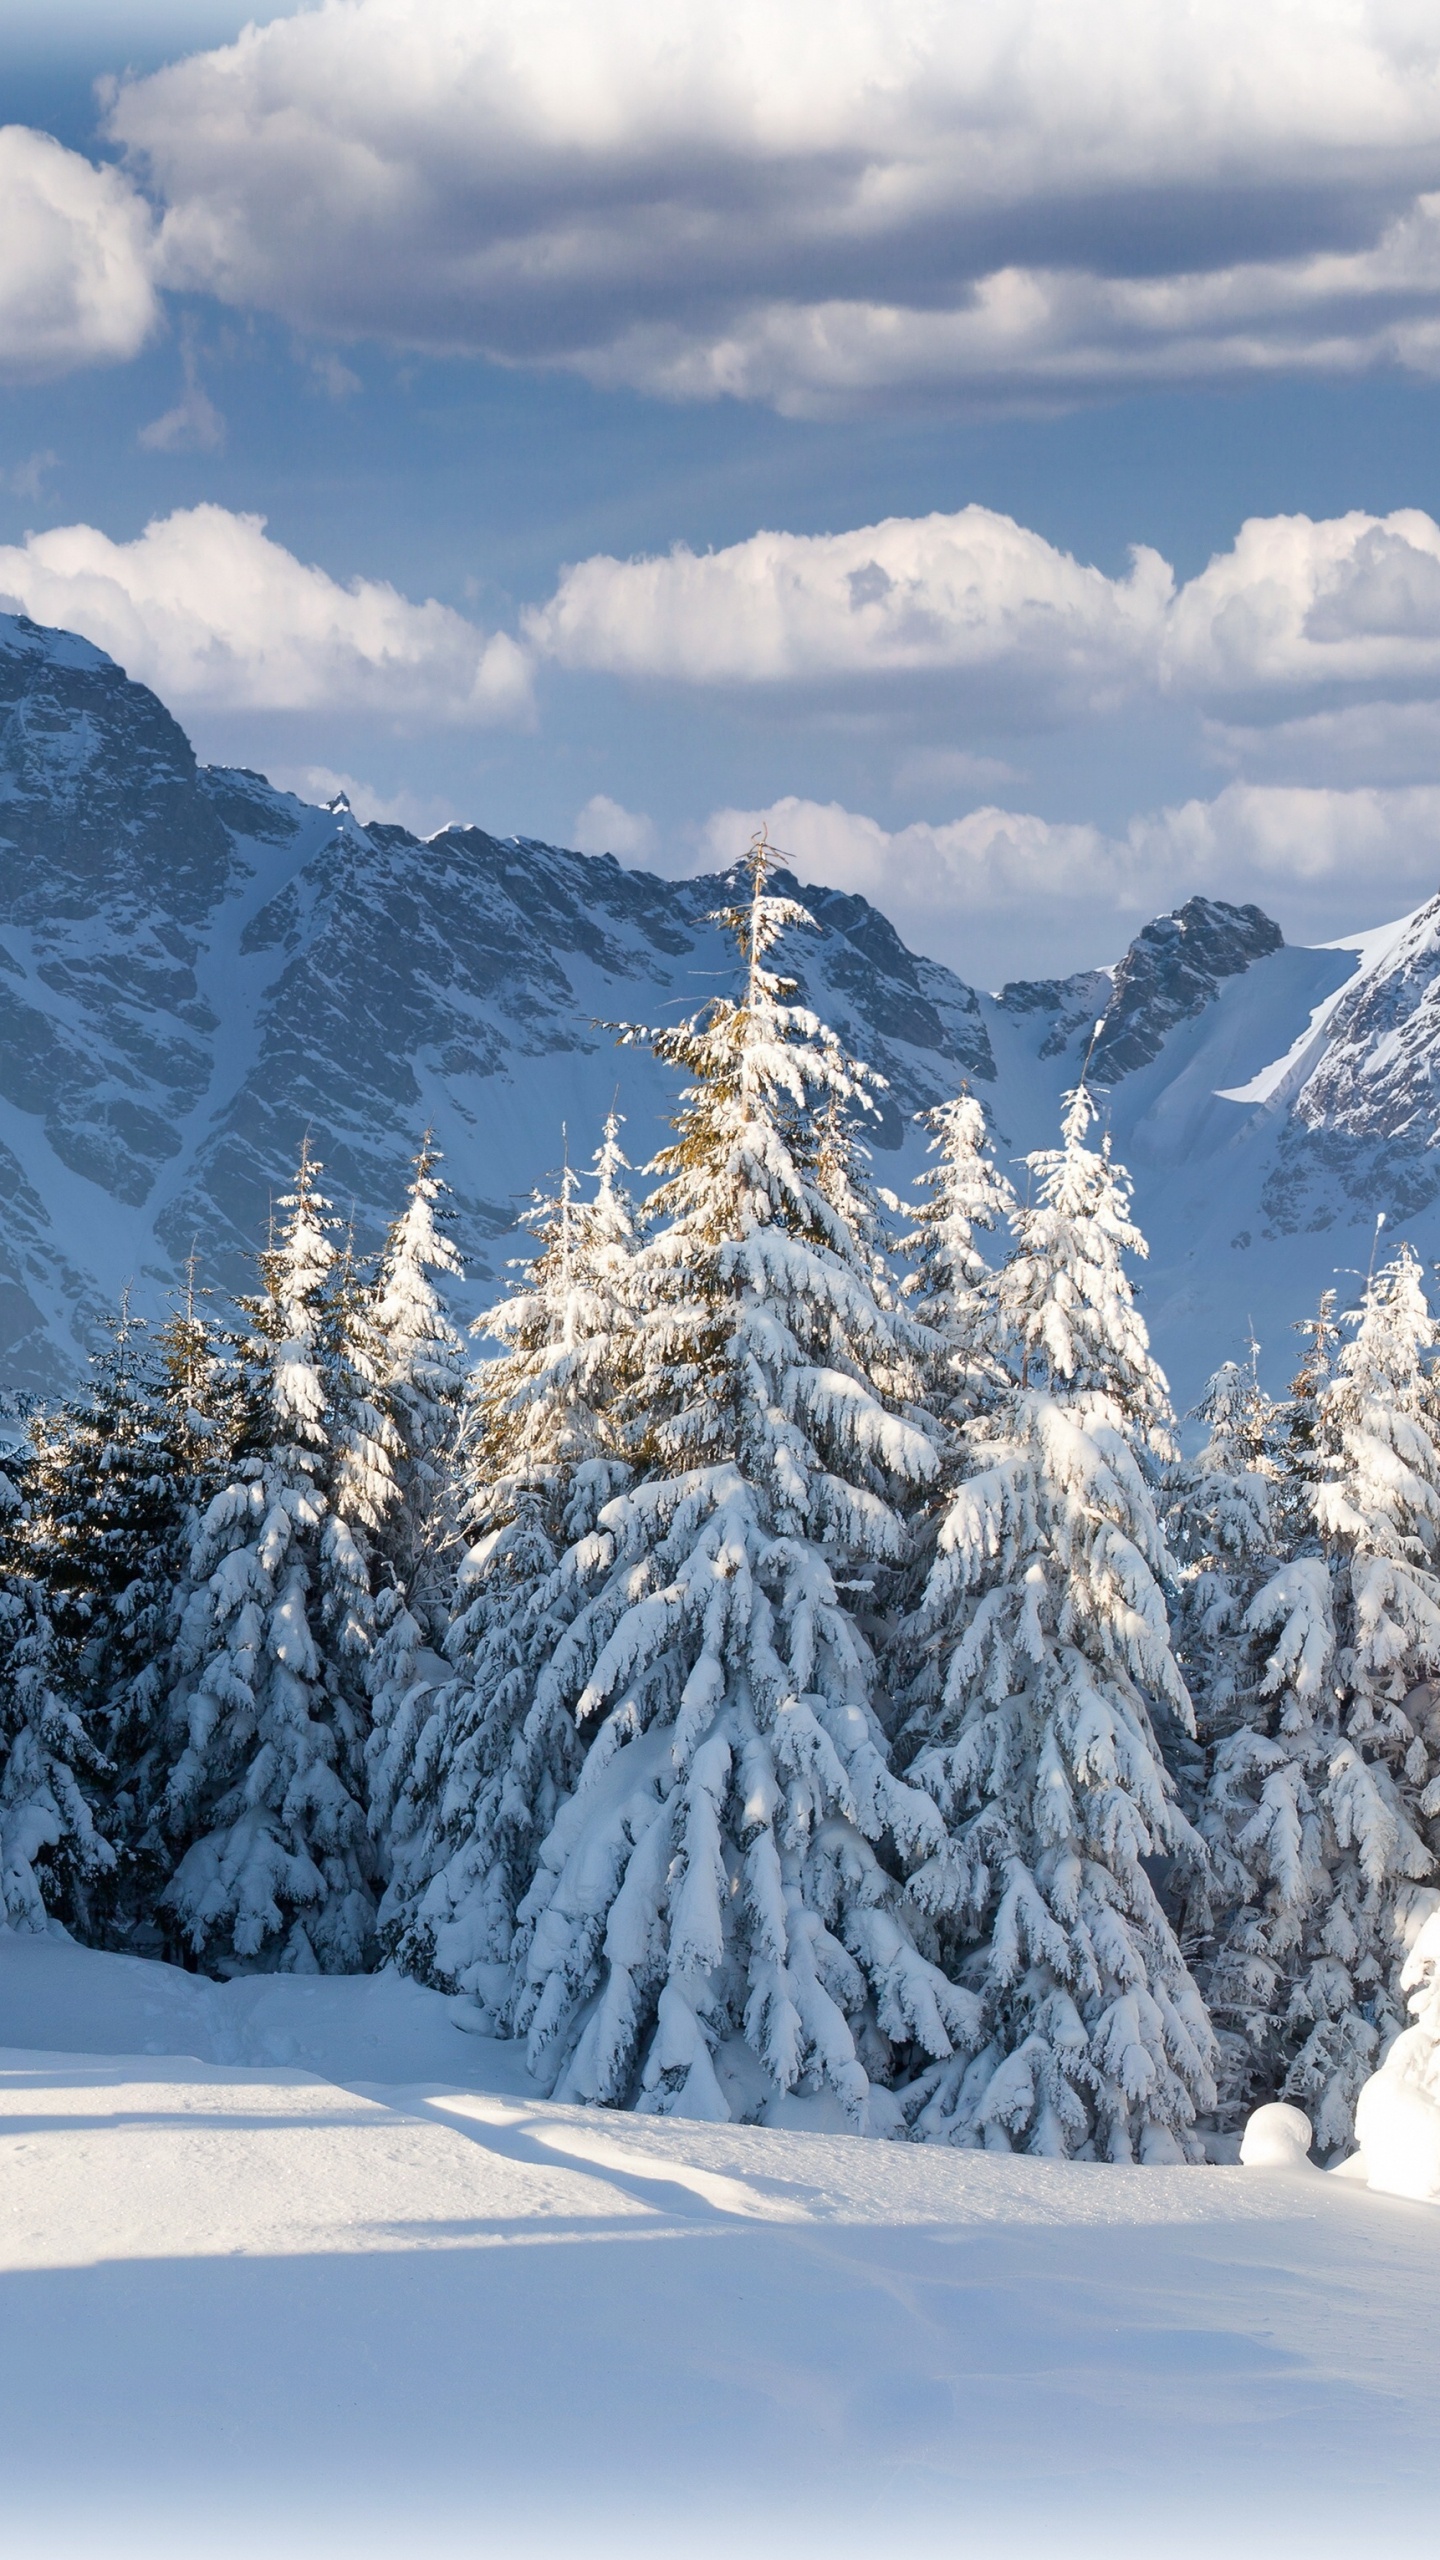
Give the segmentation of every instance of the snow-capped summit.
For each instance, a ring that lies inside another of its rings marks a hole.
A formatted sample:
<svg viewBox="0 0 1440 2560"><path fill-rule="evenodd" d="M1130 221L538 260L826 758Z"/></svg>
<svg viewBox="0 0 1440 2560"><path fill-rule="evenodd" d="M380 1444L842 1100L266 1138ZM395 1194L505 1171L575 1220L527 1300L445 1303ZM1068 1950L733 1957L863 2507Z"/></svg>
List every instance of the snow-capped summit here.
<svg viewBox="0 0 1440 2560"><path fill-rule="evenodd" d="M89 642L0 615L0 1186L0 1373L10 1384L47 1389L75 1370L98 1317L127 1285L158 1299L195 1242L209 1277L226 1286L242 1275L306 1132L362 1242L378 1239L427 1125L444 1151L476 1307L499 1285L525 1198L563 1152L588 1155L614 1102L637 1164L663 1139L674 1085L643 1049L616 1049L609 1023L672 1020L728 981L730 962L712 913L727 893L717 877L671 882L600 857L456 826L423 843L398 825L361 825L343 796L316 808L245 770L203 767L162 703ZM819 930L789 935L782 963L890 1087L874 1138L881 1179L900 1189L923 1149L912 1115L967 1085L987 1103L1002 1157L1054 1141L1060 1097L1090 1058L1152 1247L1143 1303L1181 1398L1256 1325L1283 1367L1290 1323L1342 1265L1363 1265L1380 1207L1425 1251L1440 1247L1440 1160L1429 1140L1440 1015L1440 900L1400 926L1321 951L1289 949L1261 909L1197 897L1143 929L1115 967L982 993L906 945L866 899L802 884Z"/></svg>

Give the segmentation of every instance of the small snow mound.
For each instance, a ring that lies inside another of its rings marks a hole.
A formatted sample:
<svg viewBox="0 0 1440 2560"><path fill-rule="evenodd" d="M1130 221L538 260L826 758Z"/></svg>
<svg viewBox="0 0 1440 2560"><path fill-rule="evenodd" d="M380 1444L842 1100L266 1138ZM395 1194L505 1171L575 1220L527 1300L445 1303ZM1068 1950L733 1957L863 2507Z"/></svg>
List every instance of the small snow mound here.
<svg viewBox="0 0 1440 2560"><path fill-rule="evenodd" d="M1285 2103L1264 2105L1249 2116L1240 2145L1240 2163L1247 2168L1310 2170L1313 2166L1308 2157L1313 2133L1310 2119L1301 2109Z"/></svg>

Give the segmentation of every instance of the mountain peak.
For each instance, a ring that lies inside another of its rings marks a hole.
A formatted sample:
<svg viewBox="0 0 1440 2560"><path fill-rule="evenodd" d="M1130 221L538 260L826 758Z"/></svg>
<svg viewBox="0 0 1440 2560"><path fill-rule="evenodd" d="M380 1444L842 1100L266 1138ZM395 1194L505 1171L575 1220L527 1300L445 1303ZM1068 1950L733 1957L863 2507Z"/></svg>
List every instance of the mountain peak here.
<svg viewBox="0 0 1440 2560"><path fill-rule="evenodd" d="M1095 1083L1110 1086L1157 1058L1170 1031L1180 1022L1197 1017L1213 999L1222 981L1246 971L1253 962L1284 948L1280 927L1255 904L1236 905L1196 894L1176 910L1145 925L1119 963L1090 1060Z"/></svg>

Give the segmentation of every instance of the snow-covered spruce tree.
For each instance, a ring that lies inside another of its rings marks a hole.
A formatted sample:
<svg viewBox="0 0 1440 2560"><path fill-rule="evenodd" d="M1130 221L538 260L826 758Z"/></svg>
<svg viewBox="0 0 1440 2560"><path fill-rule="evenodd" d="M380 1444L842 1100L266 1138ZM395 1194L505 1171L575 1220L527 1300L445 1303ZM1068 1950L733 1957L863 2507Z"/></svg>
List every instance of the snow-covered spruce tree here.
<svg viewBox="0 0 1440 2560"><path fill-rule="evenodd" d="M650 1039L657 1055L689 1079L636 1270L639 1326L627 1399L637 1480L605 1505L575 1567L599 1575L538 1681L535 1713L568 1716L587 1747L577 1785L558 1813L520 1912L514 2021L541 2084L567 2098L720 2119L757 2117L788 2092L826 2093L856 2128L893 2132L900 2114L886 2084L920 2057L946 2057L971 2034L976 2006L927 1959L903 1882L908 1867L944 1853L943 1827L929 1798L896 1778L872 1700L875 1671L855 1610L904 1547L897 1503L937 1465L929 1433L901 1416L880 1381L912 1372L905 1321L872 1288L869 1249L838 1209L831 1102L848 1115L861 1104L865 1075L765 963L783 929L812 922L803 908L768 893L764 840L751 853L747 899L722 914L746 965L743 992Z"/></svg>
<svg viewBox="0 0 1440 2560"><path fill-rule="evenodd" d="M389 1835L392 1873L381 1914L383 1935L403 1968L503 2008L518 1905L533 1878L541 1842L578 1776L584 1749L565 1703L548 1695L537 1705L536 1683L594 1579L598 1558L592 1539L599 1511L628 1479L620 1401L633 1325L634 1210L625 1189L618 1117L611 1113L595 1163L595 1193L586 1200L568 1163L556 1197L538 1197L526 1217L540 1247L505 1300L484 1321L502 1353L479 1368L462 1456L459 1494L468 1546L446 1650L455 1669L448 1684L415 1684L375 1743L374 1794Z"/></svg>
<svg viewBox="0 0 1440 2560"><path fill-rule="evenodd" d="M1302 1632L1300 1616L1318 1600L1325 1613L1327 1585L1304 1571L1277 1579L1286 1558L1288 1418L1259 1385L1254 1344L1249 1366L1227 1361L1212 1377L1195 1413L1210 1427L1199 1456L1181 1472L1169 1533L1182 1578L1175 1648L1196 1712L1196 1738L1179 1737L1169 1756L1183 1806L1203 1837L1210 1856L1185 1874L1180 1932L1218 2034L1217 2119L1222 2130L1234 2130L1278 2085L1266 2080L1257 2015L1274 1995L1274 1975L1241 1952L1258 1881L1241 1843L1253 1847L1256 1809L1268 1786L1273 1804L1298 1775L1281 1776L1288 1750L1271 1728L1293 1729L1294 1702L1279 1703L1274 1690L1303 1666L1307 1680L1329 1660L1328 1638L1318 1658ZM1271 1593L1258 1618L1251 1613L1263 1591Z"/></svg>
<svg viewBox="0 0 1440 2560"><path fill-rule="evenodd" d="M909 1516L909 1550L904 1571L892 1580L888 1623L877 1633L888 1684L912 1733L926 1730L939 1699L942 1671L938 1650L920 1632L917 1607L936 1557L938 1537L956 1485L969 1466L965 1426L1001 1399L1009 1380L998 1298L998 1274L979 1252L975 1236L1008 1225L1016 1206L1013 1190L992 1160L983 1106L965 1091L953 1100L917 1116L930 1131L930 1163L916 1181L921 1198L907 1209L912 1223L897 1247L910 1264L900 1291L905 1308L925 1328L920 1357L923 1405L934 1419L941 1464L939 1475L921 1490Z"/></svg>
<svg viewBox="0 0 1440 2560"><path fill-rule="evenodd" d="M1283 1551L1291 1554L1314 1540L1313 1487L1325 1470L1325 1450L1320 1417L1322 1394L1334 1371L1335 1359L1344 1336L1337 1312L1337 1293L1332 1287L1322 1292L1314 1315L1297 1321L1293 1328L1302 1338L1304 1349L1286 1401L1277 1414L1275 1451L1279 1472L1271 1507Z"/></svg>
<svg viewBox="0 0 1440 2560"><path fill-rule="evenodd" d="M445 1666L438 1655L452 1616L459 1525L456 1500L468 1385L463 1348L436 1286L434 1274L459 1275L462 1262L444 1227L449 1218L437 1152L427 1131L415 1165L405 1207L389 1230L370 1306L375 1355L369 1364L388 1428L387 1455L395 1481L376 1518L379 1565L367 1678L372 1722L366 1749L370 1824L383 1877L391 1874L397 1803Z"/></svg>
<svg viewBox="0 0 1440 2560"><path fill-rule="evenodd" d="M1205 1795L1205 1754L1234 1726L1253 1677L1254 1634L1245 1627L1246 1611L1277 1560L1281 1533L1282 1467L1275 1453L1282 1436L1279 1410L1259 1384L1256 1346L1248 1367L1228 1360L1212 1376L1192 1417L1208 1425L1206 1441L1194 1460L1180 1468L1168 1524L1170 1546L1180 1568L1180 1603L1176 1627L1176 1650L1196 1714L1197 1738L1174 1755L1172 1763L1187 1811L1199 1816ZM1206 1899L1219 1876L1197 1878Z"/></svg>
<svg viewBox="0 0 1440 2560"><path fill-rule="evenodd" d="M1302 1480L1290 1549L1246 1611L1257 1668L1235 1726L1215 1749L1205 1827L1247 1868L1250 1882L1217 1946L1208 1988L1222 2035L1238 2037L1241 2068L1233 2075L1232 2114L1279 2094L1307 2107L1323 2152L1348 2146L1358 2091L1405 2020L1401 1976L1415 1886L1432 1873L1432 1821L1440 1809L1440 1731L1431 1679L1440 1666L1440 1584L1434 1568L1440 1525L1440 1435L1429 1368L1437 1337L1414 1255L1406 1248L1368 1282L1348 1345L1327 1355L1311 1407L1289 1434Z"/></svg>
<svg viewBox="0 0 1440 2560"><path fill-rule="evenodd" d="M976 1244L977 1233L989 1233L1008 1224L1016 1208L1013 1190L993 1160L983 1105L965 1090L955 1098L918 1116L932 1132L928 1154L935 1160L917 1178L923 1198L911 1211L913 1224L901 1247L913 1260L903 1288L910 1309L936 1338L930 1358L927 1403L946 1422L961 1425L990 1402L1005 1383L995 1275Z"/></svg>
<svg viewBox="0 0 1440 2560"><path fill-rule="evenodd" d="M151 1935L151 1910L165 1871L155 1818L166 1769L160 1706L192 1511L191 1429L172 1392L167 1331L156 1338L125 1306L112 1324L83 1395L32 1418L23 1502L11 1516L8 1645L12 1713L29 1701L10 1738L3 1793L10 1844L8 1899L34 1915L39 1903L78 1934L97 1943L129 1945L138 1926ZM17 1847L22 1830L39 1841L34 1853Z"/></svg>
<svg viewBox="0 0 1440 2560"><path fill-rule="evenodd" d="M176 1740L168 1715L173 1647L195 1527L223 1478L233 1420L232 1384L197 1295L193 1265L185 1298L155 1334L125 1314L99 1358L71 1449L77 1494L77 1547L85 1559L93 1595L83 1657L83 1695L103 1739L104 1767L95 1818L116 1859L90 1898L88 1935L106 1945L151 1947L160 1942L155 1909L172 1864L164 1827L165 1799Z"/></svg>
<svg viewBox="0 0 1440 2560"><path fill-rule="evenodd" d="M114 1853L96 1827L91 1799L105 1767L98 1718L85 1712L76 1637L89 1598L69 1557L57 1558L50 1541L60 1522L65 1426L39 1414L32 1420L30 1449L16 1467L18 1486L5 1474L0 1523L0 1924L40 1932L51 1918L83 1922L96 1884L114 1864ZM58 1612L50 1591L53 1568L62 1595Z"/></svg>
<svg viewBox="0 0 1440 2560"><path fill-rule="evenodd" d="M379 1391L395 1432L394 1471L398 1493L387 1509L379 1543L429 1640L440 1643L448 1626L452 1593L449 1551L455 1525L450 1514L454 1443L466 1400L467 1368L462 1342L448 1314L434 1276L461 1277L462 1258L446 1230L453 1214L446 1206L446 1187L437 1170L442 1158L427 1133L417 1157L404 1209L389 1230L373 1295L373 1326L379 1348Z"/></svg>
<svg viewBox="0 0 1440 2560"><path fill-rule="evenodd" d="M979 1996L984 2023L973 2060L922 2076L907 2102L919 2133L966 2144L1122 2160L1197 2157L1196 2116L1213 2103L1213 2039L1201 2000L1149 1875L1151 1861L1202 1854L1175 1801L1151 1720L1154 1703L1188 1726L1192 1713L1173 1653L1161 1581L1172 1572L1157 1512L1154 1467L1172 1448L1166 1384L1151 1357L1122 1257L1145 1250L1129 1212L1129 1182L1108 1151L1086 1145L1096 1106L1083 1086L1067 1098L1062 1149L1030 1157L1035 1204L1013 1213L1016 1247L999 1292L1012 1343L1013 1385L991 1414L969 1426L973 1471L955 1490L924 1604L924 1625L942 1660L942 1694L911 1727L909 1779L931 1791L950 1825L948 1861L935 1863L936 1897L959 1978Z"/></svg>
<svg viewBox="0 0 1440 2560"><path fill-rule="evenodd" d="M1286 2092L1308 2108L1324 2148L1349 2141L1358 2088L1404 2023L1404 1925L1416 1883L1432 1874L1435 1862L1425 1833L1440 1811L1440 1716L1431 1682L1440 1670L1440 1581L1435 1570L1440 1528L1440 1422L1431 1370L1439 1331L1427 1305L1419 1262L1407 1245L1371 1279L1319 1402L1321 1470L1312 1495L1316 1525L1332 1566L1342 1731L1325 1777L1324 1808L1332 1845L1327 1896L1308 1935L1311 1962L1291 2001L1292 2016L1310 2029L1288 2072Z"/></svg>
<svg viewBox="0 0 1440 2560"><path fill-rule="evenodd" d="M369 1633L364 1541L387 1460L366 1381L351 1365L331 1220L306 1148L279 1239L260 1257L262 1292L241 1303L249 1327L237 1340L244 1409L232 1468L198 1524L178 1649L180 1676L174 1702L188 1738L170 1776L169 1824L188 1844L163 1899L188 1948L203 1961L229 1969L356 1971L367 1961L372 1935L371 1863L364 1811L364 1648Z"/></svg>

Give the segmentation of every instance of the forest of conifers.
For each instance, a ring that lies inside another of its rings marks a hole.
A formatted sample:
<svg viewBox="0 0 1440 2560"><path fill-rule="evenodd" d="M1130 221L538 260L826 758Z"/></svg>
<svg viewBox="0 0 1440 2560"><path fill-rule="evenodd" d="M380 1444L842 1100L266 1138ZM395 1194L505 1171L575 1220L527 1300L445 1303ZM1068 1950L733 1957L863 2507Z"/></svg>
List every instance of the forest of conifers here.
<svg viewBox="0 0 1440 2560"><path fill-rule="evenodd" d="M1440 1849L1440 1338L1410 1249L1376 1260L1354 1310L1301 1321L1293 1389L1277 1404L1251 1368L1222 1367L1200 1408L1205 1445L1186 1458L1126 1266L1145 1246L1084 1080L1017 1201L969 1094L931 1113L929 1165L909 1208L874 1192L864 1140L875 1081L767 964L778 934L810 920L770 889L763 845L733 911L740 992L649 1038L684 1084L673 1136L637 1205L613 1117L593 1167L531 1210L534 1246L469 1359L446 1311L445 1187L428 1146L378 1260L356 1259L306 1148L249 1295L221 1311L196 1286L162 1325L117 1316L82 1394L28 1416L0 1489L0 1919L206 1969L353 1972L392 1962L525 2042L538 2086L568 2100L752 2121L795 2092L859 2131L1115 2161L1218 2157L1251 2107L1283 2094L1310 2111L1322 2156L1348 2147L1356 2093L1406 2019L1402 1975Z"/></svg>

